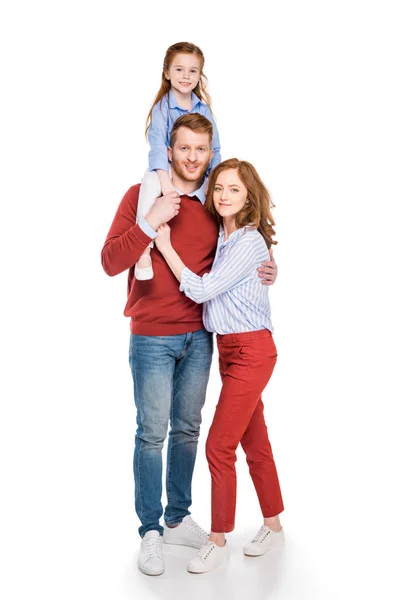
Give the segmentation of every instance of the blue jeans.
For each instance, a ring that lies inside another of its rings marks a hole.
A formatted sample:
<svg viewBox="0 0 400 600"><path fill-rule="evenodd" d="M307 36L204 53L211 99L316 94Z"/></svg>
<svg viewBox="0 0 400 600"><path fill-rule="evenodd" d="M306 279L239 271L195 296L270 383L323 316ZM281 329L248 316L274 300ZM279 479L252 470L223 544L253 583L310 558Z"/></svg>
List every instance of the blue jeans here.
<svg viewBox="0 0 400 600"><path fill-rule="evenodd" d="M164 514L164 521L169 524L179 523L188 514L191 503L191 485L201 421L201 410L204 405L213 349L212 334L203 329L192 333L167 336L147 336L131 334L129 359L134 385L134 395L137 412L137 427L134 456L135 506L137 514L142 524L138 531L142 537L148 530L158 530L162 536L163 529L159 522L163 512L161 501L162 489L162 450L170 422L167 457L166 483L167 503Z"/></svg>

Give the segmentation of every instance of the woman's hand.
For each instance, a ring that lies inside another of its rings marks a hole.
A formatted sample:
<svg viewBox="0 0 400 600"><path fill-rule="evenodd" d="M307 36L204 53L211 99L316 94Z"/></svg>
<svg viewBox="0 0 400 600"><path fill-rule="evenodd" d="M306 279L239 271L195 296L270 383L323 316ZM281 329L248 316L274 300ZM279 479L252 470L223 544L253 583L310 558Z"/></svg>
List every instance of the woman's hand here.
<svg viewBox="0 0 400 600"><path fill-rule="evenodd" d="M172 247L170 237L170 227L166 224L162 224L157 230L158 235L155 239L155 243L159 251L162 253L166 250Z"/></svg>
<svg viewBox="0 0 400 600"><path fill-rule="evenodd" d="M155 242L158 249L162 254L166 262L176 278L180 283L183 269L186 267L172 246L170 238L170 228L167 224L163 224L156 230L158 235L155 239Z"/></svg>

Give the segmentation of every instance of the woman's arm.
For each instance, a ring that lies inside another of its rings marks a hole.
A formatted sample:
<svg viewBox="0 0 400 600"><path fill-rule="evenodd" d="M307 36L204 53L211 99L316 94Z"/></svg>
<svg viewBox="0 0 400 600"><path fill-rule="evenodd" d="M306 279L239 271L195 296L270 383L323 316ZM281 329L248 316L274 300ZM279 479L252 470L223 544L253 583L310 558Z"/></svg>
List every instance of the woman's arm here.
<svg viewBox="0 0 400 600"><path fill-rule="evenodd" d="M183 262L172 246L170 239L170 227L166 224L162 224L157 230L157 236L155 240L157 248L160 251L167 263L173 273L180 283L181 279L182 271L186 268Z"/></svg>
<svg viewBox="0 0 400 600"><path fill-rule="evenodd" d="M232 289L254 275L255 265L255 255L252 245L251 237L244 235L231 247L226 249L223 257L219 258L217 265L213 267L211 272L200 277L186 267L172 246L170 239L170 229L167 225L163 225L157 230L158 236L155 240L156 244L176 278L181 282L180 289L188 297L197 303L202 303L215 297L226 291Z"/></svg>

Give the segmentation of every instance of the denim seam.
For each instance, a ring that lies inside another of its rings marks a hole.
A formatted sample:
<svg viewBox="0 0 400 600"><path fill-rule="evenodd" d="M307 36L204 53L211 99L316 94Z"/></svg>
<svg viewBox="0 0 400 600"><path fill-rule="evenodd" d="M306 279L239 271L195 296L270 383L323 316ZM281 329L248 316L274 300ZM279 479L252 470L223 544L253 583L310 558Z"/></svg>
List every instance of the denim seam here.
<svg viewBox="0 0 400 600"><path fill-rule="evenodd" d="M167 496L167 500L169 506L170 503L171 489L172 467L173 459L172 461L173 454L174 440L174 436L172 432L170 435L171 439L171 443L169 456L168 475ZM171 429L173 428L174 416L174 388L172 392L171 404L171 408L170 425Z"/></svg>
<svg viewBox="0 0 400 600"><path fill-rule="evenodd" d="M142 479L141 450L142 446L140 438L139 438L137 446L137 452L138 474L137 480L134 484L138 486L138 490L139 508L141 515L143 515L143 502L141 481ZM136 364L134 360L133 353L132 351L132 362L134 370L134 378L135 394L137 390L138 403L137 401L138 407L138 413L139 411L140 402L139 387L137 384L137 379Z"/></svg>

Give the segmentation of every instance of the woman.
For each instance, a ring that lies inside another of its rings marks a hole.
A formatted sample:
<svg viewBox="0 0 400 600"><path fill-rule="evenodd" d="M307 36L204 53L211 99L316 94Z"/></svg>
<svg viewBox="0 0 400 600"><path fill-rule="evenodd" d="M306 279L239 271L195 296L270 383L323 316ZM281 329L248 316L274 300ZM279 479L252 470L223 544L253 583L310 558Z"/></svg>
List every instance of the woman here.
<svg viewBox="0 0 400 600"><path fill-rule="evenodd" d="M171 244L169 225L159 227L156 244L180 284L180 290L197 303L203 303L203 320L206 329L217 334L222 389L206 445L206 452L212 479L212 524L209 539L188 564L188 571L199 573L210 571L229 558L225 535L234 529L236 494L236 447L241 443L245 453L264 519L264 523L254 538L243 550L246 555L257 556L285 543L279 518L283 505L278 478L264 419L261 394L273 371L277 356L272 334L267 286L261 286L256 269L263 260L269 260L269 248L275 243L270 196L253 166L248 162L231 159L219 164L211 173L208 187L206 207L217 219L220 225L220 233L215 257L211 272L201 277L194 274L181 260Z"/></svg>

